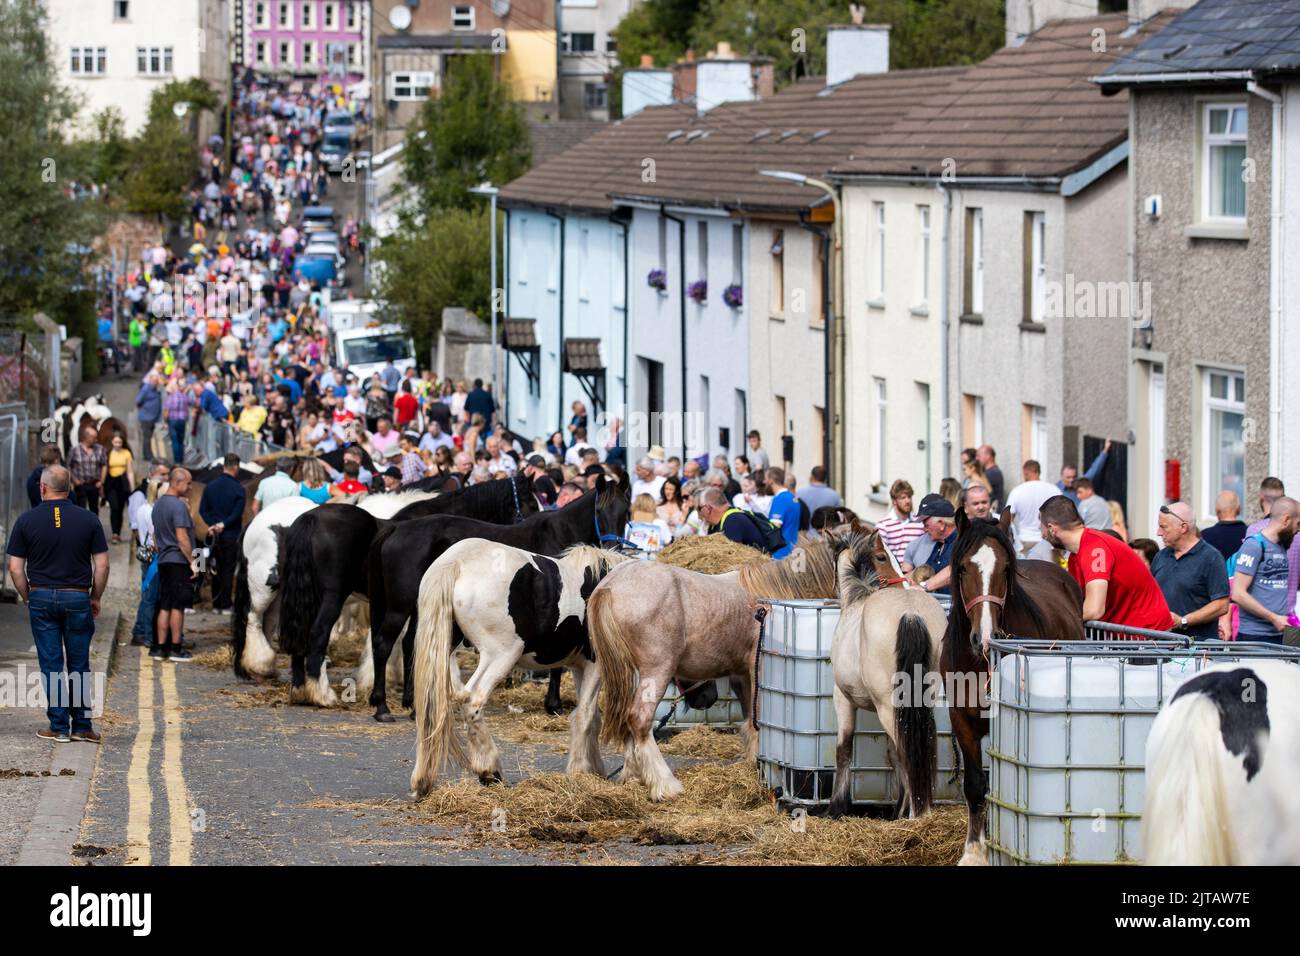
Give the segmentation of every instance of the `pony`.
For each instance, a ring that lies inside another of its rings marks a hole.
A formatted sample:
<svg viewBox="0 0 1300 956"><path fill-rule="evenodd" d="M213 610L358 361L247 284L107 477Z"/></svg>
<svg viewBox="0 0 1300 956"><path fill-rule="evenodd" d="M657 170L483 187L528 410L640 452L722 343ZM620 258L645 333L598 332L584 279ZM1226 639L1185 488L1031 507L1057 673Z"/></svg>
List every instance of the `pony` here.
<svg viewBox="0 0 1300 956"><path fill-rule="evenodd" d="M937 676L947 618L937 600L898 574L878 532L855 531L830 541L837 558L838 589L841 611L832 642L833 700L837 721L836 767L829 814L837 818L851 810L851 762L858 708L876 711L887 736L889 755L900 783L898 815L906 808L909 818L927 813L933 800L936 734L933 703L926 704L931 680Z"/></svg>
<svg viewBox="0 0 1300 956"><path fill-rule="evenodd" d="M597 545L616 539L626 524L630 508L629 499L618 482L602 475L593 489L558 510L542 512L513 525L495 525L471 518L441 515L392 524L379 533L370 549L368 592L371 605L371 635L377 675L370 699L376 720L386 723L395 719L388 708L382 670L399 636L405 631L402 650L409 661L419 624L419 591L425 571L450 547L465 538L480 538L504 544L538 555L557 556L570 546L580 544ZM402 707L413 708L413 683L408 672ZM558 706L558 680L553 673L551 687Z"/></svg>
<svg viewBox="0 0 1300 956"><path fill-rule="evenodd" d="M997 523L987 519L968 520L963 510L957 510L957 538L952 557L952 604L944 640L943 668L945 685L965 690L948 701L953 733L961 754L963 769L963 793L968 807L968 832L961 865L987 863L984 823L987 782L982 763L981 740L989 731L987 708L981 701L987 689L988 643L995 634L1010 633L1020 637L1083 641L1082 592L1074 578L1053 561L1019 560L1009 532L1012 513L1005 509Z"/></svg>
<svg viewBox="0 0 1300 956"><path fill-rule="evenodd" d="M1279 660L1245 660L1212 665L1183 683L1155 719L1146 746L1146 788L1142 824L1145 863L1151 865L1300 865L1300 808L1294 798L1300 786L1300 666Z"/></svg>
<svg viewBox="0 0 1300 956"><path fill-rule="evenodd" d="M292 656L291 701L325 707L336 705L338 699L329 684L324 663L329 637L349 597L367 598L369 549L381 527L393 521L398 527L424 515L470 515L488 522L509 522L540 508L531 488L532 479L521 475L505 481L486 482L446 496L421 491L369 496L358 505L334 504L306 512L295 520L284 535L280 553L281 607L279 634L281 648ZM406 661L404 698L411 696L410 648L404 646ZM384 691L383 673L376 674L371 694ZM379 666L385 666L389 657L385 653Z"/></svg>
<svg viewBox="0 0 1300 956"><path fill-rule="evenodd" d="M611 567L632 558L603 548L577 544L556 558L533 554L507 545L470 538L451 546L425 571L420 588L415 670L416 756L411 778L412 797L418 799L427 794L450 755L486 784L501 780L500 755L481 714L496 685L517 665L532 668L561 664L572 669L579 703L570 718L571 737L566 773L604 773L598 742L599 715L595 706L599 683L586 626L586 600ZM472 643L479 655L477 669L463 688L452 649L461 639ZM467 726L468 752L456 732L454 717L458 705Z"/></svg>
<svg viewBox="0 0 1300 956"><path fill-rule="evenodd" d="M746 756L755 759L759 740L753 725L753 674L761 621L758 598L827 598L836 596L833 555L824 543L806 545L800 559L758 562L721 574L710 575L655 562L635 561L612 569L588 599L588 629L601 679L604 701L601 740L624 751L623 782L645 782L651 801L669 800L683 792L653 739L654 713L671 680L687 692L704 682L727 676L741 701L744 718L741 731Z"/></svg>

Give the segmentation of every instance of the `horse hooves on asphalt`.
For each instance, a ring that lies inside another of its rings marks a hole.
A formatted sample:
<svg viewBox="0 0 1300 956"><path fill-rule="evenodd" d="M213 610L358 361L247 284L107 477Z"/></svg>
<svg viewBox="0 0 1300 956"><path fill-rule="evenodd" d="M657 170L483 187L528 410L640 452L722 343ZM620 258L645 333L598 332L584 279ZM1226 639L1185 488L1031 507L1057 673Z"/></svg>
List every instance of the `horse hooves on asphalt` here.
<svg viewBox="0 0 1300 956"><path fill-rule="evenodd" d="M397 718L390 712L386 712L380 713L376 713L372 716L377 722L390 723L396 722Z"/></svg>

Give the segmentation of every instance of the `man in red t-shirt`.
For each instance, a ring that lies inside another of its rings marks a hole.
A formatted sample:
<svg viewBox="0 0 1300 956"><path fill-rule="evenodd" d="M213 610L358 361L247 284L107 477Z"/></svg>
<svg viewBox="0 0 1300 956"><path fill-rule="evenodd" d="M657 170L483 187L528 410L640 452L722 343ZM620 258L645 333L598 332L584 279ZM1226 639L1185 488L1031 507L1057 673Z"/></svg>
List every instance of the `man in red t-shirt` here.
<svg viewBox="0 0 1300 956"><path fill-rule="evenodd" d="M1053 546L1069 551L1068 570L1084 591L1083 620L1104 622L1154 630L1168 630L1173 619L1162 592L1146 565L1129 546L1116 537L1084 527L1075 504L1067 496L1059 495L1048 499L1040 508L1040 525L1044 540Z"/></svg>
<svg viewBox="0 0 1300 956"><path fill-rule="evenodd" d="M405 426L414 421L418 410L418 402L411 390L410 379L402 382L401 389L394 401L395 421L398 432L405 430Z"/></svg>

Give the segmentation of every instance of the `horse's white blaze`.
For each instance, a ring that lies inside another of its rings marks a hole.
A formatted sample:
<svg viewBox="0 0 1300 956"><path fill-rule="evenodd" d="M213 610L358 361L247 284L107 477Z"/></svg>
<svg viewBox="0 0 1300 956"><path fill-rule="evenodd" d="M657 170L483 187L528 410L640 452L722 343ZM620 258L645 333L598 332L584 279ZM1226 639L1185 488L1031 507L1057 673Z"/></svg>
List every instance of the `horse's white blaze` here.
<svg viewBox="0 0 1300 956"><path fill-rule="evenodd" d="M972 559L981 576L981 595L990 595L991 576L996 565L997 557L992 547L986 543L980 547ZM986 648L990 642L992 637L992 621L991 608L989 602L983 602L981 607L980 624L981 643Z"/></svg>

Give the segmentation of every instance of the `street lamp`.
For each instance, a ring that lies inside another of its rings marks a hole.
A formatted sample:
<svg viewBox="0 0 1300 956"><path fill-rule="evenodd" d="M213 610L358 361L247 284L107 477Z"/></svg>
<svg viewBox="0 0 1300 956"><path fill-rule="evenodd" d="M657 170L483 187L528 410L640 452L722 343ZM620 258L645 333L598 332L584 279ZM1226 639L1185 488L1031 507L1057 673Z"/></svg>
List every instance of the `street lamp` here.
<svg viewBox="0 0 1300 956"><path fill-rule="evenodd" d="M824 181L796 172L780 170L760 170L761 175L819 189L829 197L832 203L834 219L832 226L832 258L834 307L832 319L834 326L832 333L833 349L829 349L831 360L828 364L828 398L834 398L834 407L830 408L832 440L830 458L831 484L840 489L844 488L845 411L844 394L845 341L843 307L844 296L843 241L843 218L841 200L837 189Z"/></svg>
<svg viewBox="0 0 1300 956"><path fill-rule="evenodd" d="M492 352L492 383L493 397L499 406L504 402L498 387L498 348L497 325L497 268L496 249L497 197L500 189L485 181L478 186L468 189L471 194L489 197L490 203L490 317Z"/></svg>

